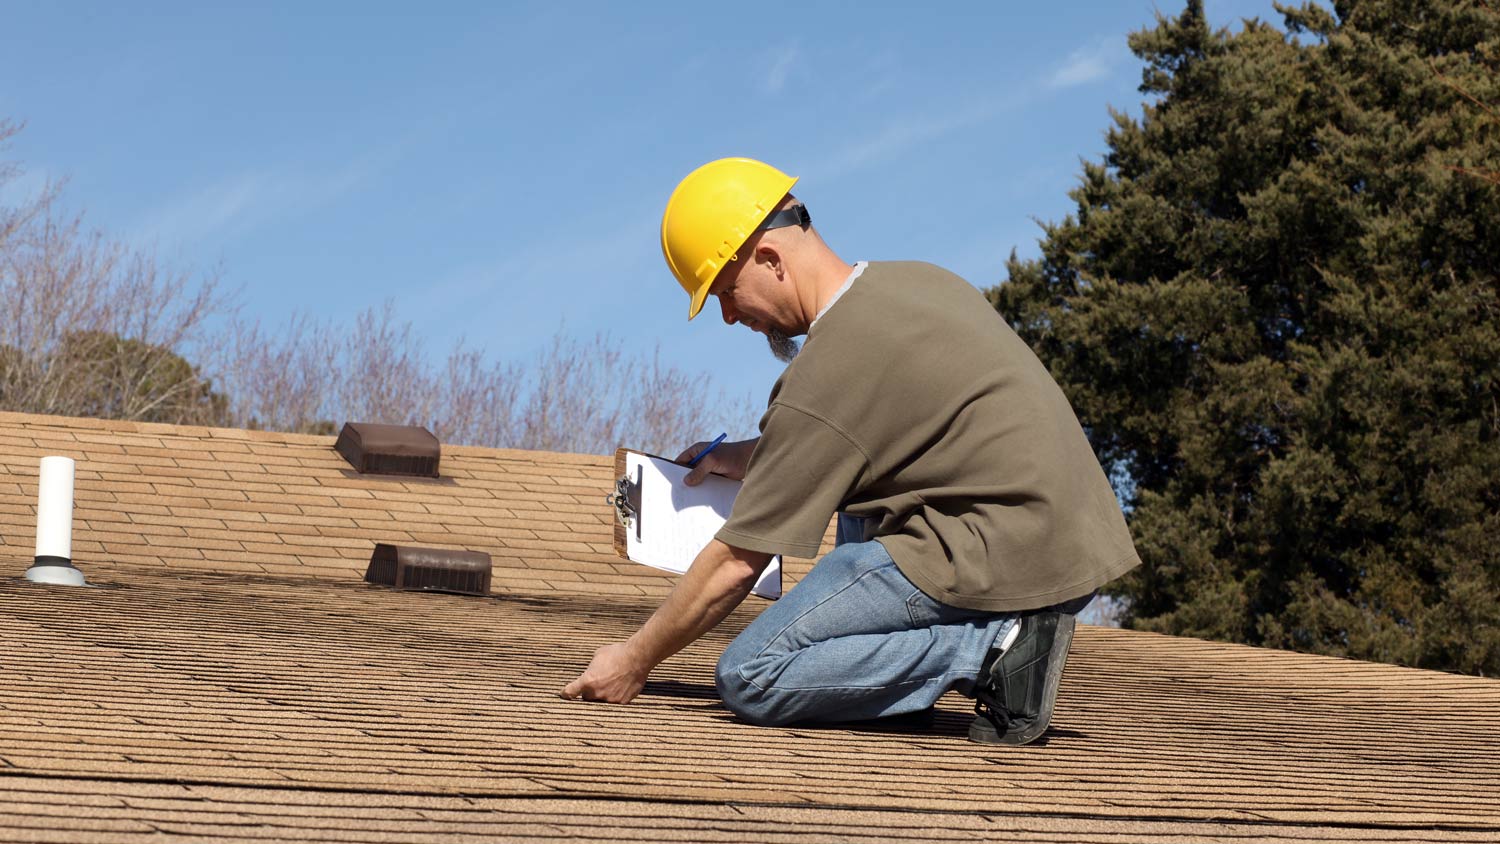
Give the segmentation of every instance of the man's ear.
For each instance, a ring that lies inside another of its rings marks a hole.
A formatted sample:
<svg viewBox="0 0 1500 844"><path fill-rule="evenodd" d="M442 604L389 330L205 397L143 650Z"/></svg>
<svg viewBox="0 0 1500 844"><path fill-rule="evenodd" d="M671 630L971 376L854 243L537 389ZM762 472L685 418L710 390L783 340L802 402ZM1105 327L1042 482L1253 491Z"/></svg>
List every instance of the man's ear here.
<svg viewBox="0 0 1500 844"><path fill-rule="evenodd" d="M784 276L783 256L775 245L764 241L755 247L755 260L774 272L780 280Z"/></svg>

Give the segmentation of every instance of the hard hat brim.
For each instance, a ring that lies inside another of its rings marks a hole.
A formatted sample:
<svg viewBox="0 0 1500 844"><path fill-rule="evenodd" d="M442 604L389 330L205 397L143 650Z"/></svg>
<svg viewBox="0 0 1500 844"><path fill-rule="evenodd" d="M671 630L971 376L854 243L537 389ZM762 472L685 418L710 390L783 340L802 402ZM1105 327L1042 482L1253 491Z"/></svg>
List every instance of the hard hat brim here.
<svg viewBox="0 0 1500 844"><path fill-rule="evenodd" d="M701 311L705 304L712 282L703 284L695 291L691 298L690 302L689 321L693 320Z"/></svg>

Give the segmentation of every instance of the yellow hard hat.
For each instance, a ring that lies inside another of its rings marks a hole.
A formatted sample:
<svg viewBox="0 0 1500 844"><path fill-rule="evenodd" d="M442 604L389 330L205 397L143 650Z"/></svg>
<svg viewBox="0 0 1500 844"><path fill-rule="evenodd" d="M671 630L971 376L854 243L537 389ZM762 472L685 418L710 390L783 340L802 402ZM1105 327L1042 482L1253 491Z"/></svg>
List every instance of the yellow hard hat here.
<svg viewBox="0 0 1500 844"><path fill-rule="evenodd" d="M723 266L736 258L737 251L761 225L798 180L767 164L747 158L724 158L701 166L682 180L672 193L662 218L662 249L669 268L691 298L689 320L693 319L702 309L710 287Z"/></svg>

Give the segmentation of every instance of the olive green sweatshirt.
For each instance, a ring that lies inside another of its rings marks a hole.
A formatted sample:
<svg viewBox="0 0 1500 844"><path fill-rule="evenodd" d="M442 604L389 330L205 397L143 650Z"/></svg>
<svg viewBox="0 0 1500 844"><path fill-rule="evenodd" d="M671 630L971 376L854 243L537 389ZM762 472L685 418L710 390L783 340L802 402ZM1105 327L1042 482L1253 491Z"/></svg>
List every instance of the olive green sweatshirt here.
<svg viewBox="0 0 1500 844"><path fill-rule="evenodd" d="M802 350L777 381L760 426L762 433L729 520L716 536L729 545L761 552L814 556L834 512L874 519L874 534L906 577L930 597L954 607L999 611L1034 609L1083 596L1133 568L1139 561L1117 501L1068 401L1040 361L974 287L950 272L923 262L874 262L811 328Z"/></svg>

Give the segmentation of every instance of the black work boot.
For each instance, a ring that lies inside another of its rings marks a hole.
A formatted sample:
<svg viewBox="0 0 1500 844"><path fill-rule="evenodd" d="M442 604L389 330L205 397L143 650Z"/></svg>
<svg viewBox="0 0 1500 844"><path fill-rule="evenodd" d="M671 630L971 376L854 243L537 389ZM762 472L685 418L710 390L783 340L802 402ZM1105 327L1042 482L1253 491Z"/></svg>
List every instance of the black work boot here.
<svg viewBox="0 0 1500 844"><path fill-rule="evenodd" d="M976 717L970 725L969 737L972 741L991 744L1025 745L1039 738L1045 731L1050 721L1060 680L1074 632L1075 615L1049 608L1019 618L1020 631L1010 647L1002 651L997 645L987 656L975 685Z"/></svg>

